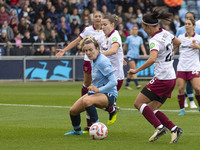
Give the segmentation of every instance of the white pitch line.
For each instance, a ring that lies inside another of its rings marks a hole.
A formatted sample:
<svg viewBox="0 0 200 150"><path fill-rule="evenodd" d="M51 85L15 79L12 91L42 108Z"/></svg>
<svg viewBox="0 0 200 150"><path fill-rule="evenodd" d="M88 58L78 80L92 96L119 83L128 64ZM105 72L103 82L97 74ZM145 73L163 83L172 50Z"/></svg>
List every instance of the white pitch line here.
<svg viewBox="0 0 200 150"><path fill-rule="evenodd" d="M43 105L35 105L21 104L1 104L0 102L0 106L12 106L19 107L17 106L22 107L40 107L53 108L70 108L70 106L57 106Z"/></svg>
<svg viewBox="0 0 200 150"><path fill-rule="evenodd" d="M22 107L33 107L48 108L67 108L68 109L72 107L70 106L57 106L43 105L35 105L21 104L1 104L0 102L0 106L7 106ZM121 110L130 111L135 111L138 109L130 108L120 108ZM162 110L160 111L173 112L178 112L181 110ZM200 112L197 110L188 110L185 112Z"/></svg>

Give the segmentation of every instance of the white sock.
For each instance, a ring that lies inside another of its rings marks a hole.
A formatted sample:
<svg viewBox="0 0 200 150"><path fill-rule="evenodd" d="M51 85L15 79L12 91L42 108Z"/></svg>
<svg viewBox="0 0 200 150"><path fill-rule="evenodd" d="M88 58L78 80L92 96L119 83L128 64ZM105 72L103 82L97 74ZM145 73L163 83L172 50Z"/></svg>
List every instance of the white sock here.
<svg viewBox="0 0 200 150"><path fill-rule="evenodd" d="M175 130L177 126L175 126L170 130L173 131Z"/></svg>

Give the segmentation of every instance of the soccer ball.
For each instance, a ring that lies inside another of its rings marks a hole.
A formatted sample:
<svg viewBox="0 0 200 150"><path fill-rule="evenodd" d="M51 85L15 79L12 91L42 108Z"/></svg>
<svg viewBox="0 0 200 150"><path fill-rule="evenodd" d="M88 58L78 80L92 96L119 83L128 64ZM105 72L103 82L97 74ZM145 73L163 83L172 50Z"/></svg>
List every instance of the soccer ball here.
<svg viewBox="0 0 200 150"><path fill-rule="evenodd" d="M108 133L107 127L102 123L100 122L96 123L94 123L90 128L89 133L92 139L95 140L103 140L105 137L106 139L106 137Z"/></svg>

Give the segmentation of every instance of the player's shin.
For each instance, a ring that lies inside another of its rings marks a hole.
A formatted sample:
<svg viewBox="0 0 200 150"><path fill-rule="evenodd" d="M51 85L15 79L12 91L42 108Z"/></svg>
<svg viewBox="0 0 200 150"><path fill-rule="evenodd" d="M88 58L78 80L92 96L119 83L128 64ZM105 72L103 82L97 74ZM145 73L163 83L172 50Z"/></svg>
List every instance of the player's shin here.
<svg viewBox="0 0 200 150"><path fill-rule="evenodd" d="M81 122L80 114L75 116L73 116L70 114L71 121L74 129L76 131L81 131L80 121Z"/></svg>
<svg viewBox="0 0 200 150"><path fill-rule="evenodd" d="M90 119L92 123L98 122L98 115L96 109L94 105L92 105L90 106L85 108L90 117Z"/></svg>

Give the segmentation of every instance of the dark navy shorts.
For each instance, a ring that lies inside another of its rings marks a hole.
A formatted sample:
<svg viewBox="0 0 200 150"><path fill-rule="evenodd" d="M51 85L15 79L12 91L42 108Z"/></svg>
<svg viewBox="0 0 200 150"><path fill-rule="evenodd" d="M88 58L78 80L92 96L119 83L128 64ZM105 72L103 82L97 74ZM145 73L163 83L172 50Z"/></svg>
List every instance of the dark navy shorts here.
<svg viewBox="0 0 200 150"><path fill-rule="evenodd" d="M129 57L127 57L127 60L128 62L133 61L136 63L138 62L138 59L133 58Z"/></svg>
<svg viewBox="0 0 200 150"><path fill-rule="evenodd" d="M109 107L113 106L116 100L116 97L109 93L101 93L106 95L108 99L109 104L108 108ZM88 93L88 95L91 95L96 94L98 93Z"/></svg>

